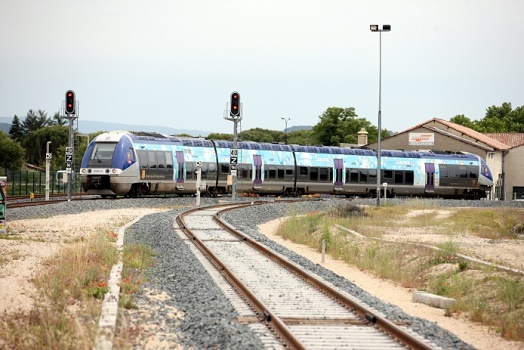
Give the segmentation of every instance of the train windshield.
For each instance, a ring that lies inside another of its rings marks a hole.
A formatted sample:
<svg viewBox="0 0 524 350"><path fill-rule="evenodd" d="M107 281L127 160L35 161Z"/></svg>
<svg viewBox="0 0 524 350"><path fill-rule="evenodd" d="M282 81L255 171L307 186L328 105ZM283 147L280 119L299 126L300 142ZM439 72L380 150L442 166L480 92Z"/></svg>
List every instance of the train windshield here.
<svg viewBox="0 0 524 350"><path fill-rule="evenodd" d="M104 161L111 160L113 156L113 153L117 144L118 143L96 143L94 146L91 156L91 160L94 160L99 162L100 163Z"/></svg>

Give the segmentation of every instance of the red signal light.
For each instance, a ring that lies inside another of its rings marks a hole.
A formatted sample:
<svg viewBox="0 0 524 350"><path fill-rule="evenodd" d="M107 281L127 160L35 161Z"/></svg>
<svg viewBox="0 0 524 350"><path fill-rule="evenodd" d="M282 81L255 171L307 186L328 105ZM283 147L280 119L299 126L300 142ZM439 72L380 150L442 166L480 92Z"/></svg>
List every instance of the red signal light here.
<svg viewBox="0 0 524 350"><path fill-rule="evenodd" d="M238 93L237 92L233 92L231 95L231 105L230 116L240 116L240 97Z"/></svg>
<svg viewBox="0 0 524 350"><path fill-rule="evenodd" d="M69 89L66 93L66 103L65 101L66 107L66 114L75 114L75 95L74 91L70 90Z"/></svg>

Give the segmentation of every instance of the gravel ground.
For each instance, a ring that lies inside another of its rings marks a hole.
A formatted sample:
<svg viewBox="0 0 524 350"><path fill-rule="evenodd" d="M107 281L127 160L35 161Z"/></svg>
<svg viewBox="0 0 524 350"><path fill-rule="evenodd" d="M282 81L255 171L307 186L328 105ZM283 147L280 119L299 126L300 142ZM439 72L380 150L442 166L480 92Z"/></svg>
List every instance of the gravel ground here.
<svg viewBox="0 0 524 350"><path fill-rule="evenodd" d="M166 344L178 343L182 348L237 349L263 349L260 340L247 326L236 322L236 314L230 303L226 300L184 242L172 231L176 214L195 205L195 197L175 198L75 201L46 206L8 210L8 220L12 220L68 214L107 209L153 207L176 208L167 212L148 215L127 229L125 239L127 244L136 243L150 245L155 252L158 263L152 268L148 281L143 284L144 290L135 298L139 307L151 305L151 294L164 296L154 300L154 313L124 312L128 322L142 331L137 332L137 348L142 348L140 337L152 331ZM320 201L293 203L276 202L272 205L251 207L227 214L223 217L232 225L277 251L296 263L307 268L345 291L357 296L393 321L412 322L412 329L446 349L471 349L473 348L432 322L409 316L396 306L380 301L341 277L269 240L258 232L257 225L283 216L328 209L341 201ZM430 203L446 207L477 207L510 206L524 207L524 202L450 201L437 200ZM374 205L377 200L369 199L355 199L350 203ZM203 198L200 205L216 204L219 200ZM151 330L141 325L156 325ZM173 310L177 310L177 317L173 317ZM393 198L387 202L396 202Z"/></svg>

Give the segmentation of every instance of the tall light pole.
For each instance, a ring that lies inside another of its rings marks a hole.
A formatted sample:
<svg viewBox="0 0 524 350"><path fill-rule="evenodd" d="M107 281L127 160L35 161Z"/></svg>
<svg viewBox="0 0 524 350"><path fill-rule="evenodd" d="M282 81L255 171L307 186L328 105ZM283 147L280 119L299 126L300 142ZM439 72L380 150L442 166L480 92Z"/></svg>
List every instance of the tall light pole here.
<svg viewBox="0 0 524 350"><path fill-rule="evenodd" d="M370 30L373 32L379 32L379 97L378 120L378 138L377 161L377 184L376 188L377 196L377 206L380 206L380 197L381 193L380 189L381 183L381 32L389 32L391 29L391 25L382 25L382 28L375 24L370 25Z"/></svg>
<svg viewBox="0 0 524 350"><path fill-rule="evenodd" d="M287 144L287 124L289 120L291 120L290 116L289 118L281 117L282 121L283 119L285 123L285 144Z"/></svg>

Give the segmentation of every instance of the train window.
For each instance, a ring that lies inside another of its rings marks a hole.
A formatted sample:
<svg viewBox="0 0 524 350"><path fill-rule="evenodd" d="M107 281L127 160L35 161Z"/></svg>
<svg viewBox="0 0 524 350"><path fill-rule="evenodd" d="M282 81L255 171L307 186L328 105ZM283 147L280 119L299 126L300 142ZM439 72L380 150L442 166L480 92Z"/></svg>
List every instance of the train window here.
<svg viewBox="0 0 524 350"><path fill-rule="evenodd" d="M448 176L451 178L457 178L458 176L458 167L455 165L448 165Z"/></svg>
<svg viewBox="0 0 524 350"><path fill-rule="evenodd" d="M243 178L249 179L250 178L249 174L250 174L248 167L249 166L244 166L239 169L239 171L240 177Z"/></svg>
<svg viewBox="0 0 524 350"><path fill-rule="evenodd" d="M148 151L148 164L149 168L156 168L156 156L155 152L151 151Z"/></svg>
<svg viewBox="0 0 524 350"><path fill-rule="evenodd" d="M384 179L388 179L393 180L393 171L391 170L384 170L383 173L383 177Z"/></svg>
<svg viewBox="0 0 524 350"><path fill-rule="evenodd" d="M293 169L286 169L285 172L286 172L286 176L293 176Z"/></svg>
<svg viewBox="0 0 524 350"><path fill-rule="evenodd" d="M369 169L368 172L368 183L376 183L377 181L377 173L376 169Z"/></svg>
<svg viewBox="0 0 524 350"><path fill-rule="evenodd" d="M347 183L349 177L349 183L358 183L359 178L359 174L358 170L354 169L350 169L349 172L350 172L348 177L348 174L346 174L346 181Z"/></svg>
<svg viewBox="0 0 524 350"><path fill-rule="evenodd" d="M276 169L275 169L272 167L270 167L269 170L269 174L268 179L272 180L275 179L276 179Z"/></svg>
<svg viewBox="0 0 524 350"><path fill-rule="evenodd" d="M395 171L394 174L394 183L397 184L402 184L404 181L404 175L402 171Z"/></svg>
<svg viewBox="0 0 524 350"><path fill-rule="evenodd" d="M462 178L467 178L467 173L466 166L460 165L459 168L459 177Z"/></svg>
<svg viewBox="0 0 524 350"><path fill-rule="evenodd" d="M329 180L328 173L328 169L326 168L319 168L319 181L327 182Z"/></svg>
<svg viewBox="0 0 524 350"><path fill-rule="evenodd" d="M414 183L414 172L412 171L406 171L405 174L405 184L409 185L413 185Z"/></svg>
<svg viewBox="0 0 524 350"><path fill-rule="evenodd" d="M201 179L203 180L207 179L208 169L208 163L203 162L201 166Z"/></svg>
<svg viewBox="0 0 524 350"><path fill-rule="evenodd" d="M318 168L314 167L310 167L309 170L309 177L311 181L318 181Z"/></svg>
<svg viewBox="0 0 524 350"><path fill-rule="evenodd" d="M221 173L224 174L229 174L229 164L225 163L222 163L220 164L221 168Z"/></svg>
<svg viewBox="0 0 524 350"><path fill-rule="evenodd" d="M173 167L173 162L172 153L170 152L164 152L165 158L165 162L166 166L168 169L172 169Z"/></svg>
<svg viewBox="0 0 524 350"><path fill-rule="evenodd" d="M299 175L307 176L308 174L308 168L306 167L300 167L299 170Z"/></svg>
<svg viewBox="0 0 524 350"><path fill-rule="evenodd" d="M469 178L478 178L478 167L474 166L468 166Z"/></svg>
<svg viewBox="0 0 524 350"><path fill-rule="evenodd" d="M364 169L365 170L360 170L359 174L360 176L360 182L363 183L367 183L368 177L368 171Z"/></svg>
<svg viewBox="0 0 524 350"><path fill-rule="evenodd" d="M277 175L278 179L284 179L284 169L279 168L278 170L277 168Z"/></svg>
<svg viewBox="0 0 524 350"><path fill-rule="evenodd" d="M114 150L116 146L116 143L96 143L93 150L91 157L92 160L96 160L100 161L113 159L112 158L112 157Z"/></svg>
<svg viewBox="0 0 524 350"><path fill-rule="evenodd" d="M165 157L164 152L158 152L157 154L157 158L158 168L162 168L161 169L165 168Z"/></svg>
<svg viewBox="0 0 524 350"><path fill-rule="evenodd" d="M216 173L216 164L214 163L207 163L208 165L208 169L209 173Z"/></svg>
<svg viewBox="0 0 524 350"><path fill-rule="evenodd" d="M137 152L141 168L144 169L148 168L148 163L147 152L145 151L139 151Z"/></svg>
<svg viewBox="0 0 524 350"><path fill-rule="evenodd" d="M447 165L443 164L440 164L439 167L440 173L440 177L443 178L447 178L448 176L448 170Z"/></svg>

